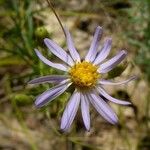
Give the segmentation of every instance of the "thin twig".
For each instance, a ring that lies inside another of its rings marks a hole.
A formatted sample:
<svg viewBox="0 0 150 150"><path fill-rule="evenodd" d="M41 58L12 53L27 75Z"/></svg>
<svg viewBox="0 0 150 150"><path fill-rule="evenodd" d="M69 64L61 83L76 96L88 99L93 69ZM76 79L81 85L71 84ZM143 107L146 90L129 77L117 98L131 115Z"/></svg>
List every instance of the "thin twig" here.
<svg viewBox="0 0 150 150"><path fill-rule="evenodd" d="M60 25L65 36L66 38L65 30L60 19L53 6L51 0L46 0L49 6L53 12L57 19Z"/></svg>

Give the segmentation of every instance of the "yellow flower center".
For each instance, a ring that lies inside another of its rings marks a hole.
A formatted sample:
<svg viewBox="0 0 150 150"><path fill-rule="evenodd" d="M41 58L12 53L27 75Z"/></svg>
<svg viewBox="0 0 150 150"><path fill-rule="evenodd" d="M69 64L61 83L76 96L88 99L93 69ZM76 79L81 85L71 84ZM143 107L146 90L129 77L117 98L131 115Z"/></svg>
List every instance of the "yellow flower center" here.
<svg viewBox="0 0 150 150"><path fill-rule="evenodd" d="M75 64L70 70L69 73L72 81L77 87L81 88L85 87L83 88L90 88L96 84L98 78L100 78L100 74L97 71L98 67L89 62L83 61L83 62Z"/></svg>

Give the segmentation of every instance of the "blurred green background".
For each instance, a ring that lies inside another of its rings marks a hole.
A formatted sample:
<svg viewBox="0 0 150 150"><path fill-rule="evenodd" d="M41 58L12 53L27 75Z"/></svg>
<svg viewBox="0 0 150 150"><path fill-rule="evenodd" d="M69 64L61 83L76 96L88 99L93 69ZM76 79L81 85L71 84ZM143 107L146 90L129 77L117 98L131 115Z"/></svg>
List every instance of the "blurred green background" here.
<svg viewBox="0 0 150 150"><path fill-rule="evenodd" d="M128 56L125 62L108 74L108 78L116 78L116 80L122 80L134 75L138 75L138 80L123 86L117 87L106 87L113 96L127 100L132 100L133 107L124 107L112 104L112 106L118 115L120 122L119 126L113 126L106 122L91 108L91 118L92 126L90 132L86 132L79 113L74 121L72 129L69 134L64 134L59 131L60 120L64 107L70 96L70 92L66 92L47 106L41 109L35 108L34 101L36 96L52 86L48 84L29 86L28 81L38 76L53 74L60 74L62 73L43 64L35 55L34 48L39 48L50 60L56 60L55 56L47 52L45 45L43 44L43 40L46 36L50 38L66 49L65 38L56 18L45 0L0 0L0 150L59 150L60 148L64 150L149 150L150 148L150 66L150 0L67 0L57 0L53 1L54 8L59 15L63 24L68 27L72 34L77 48L83 57L88 49L96 26L102 26L104 30L104 34L101 43L101 45L106 37L112 37L113 41L113 45L111 55L113 55L121 49L126 49L128 52Z"/></svg>

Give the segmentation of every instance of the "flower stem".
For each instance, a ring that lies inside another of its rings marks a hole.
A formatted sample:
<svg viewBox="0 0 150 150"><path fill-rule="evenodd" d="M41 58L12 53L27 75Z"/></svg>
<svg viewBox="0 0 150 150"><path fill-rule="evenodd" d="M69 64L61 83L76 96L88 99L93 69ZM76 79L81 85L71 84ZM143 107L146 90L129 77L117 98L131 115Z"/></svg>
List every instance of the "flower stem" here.
<svg viewBox="0 0 150 150"><path fill-rule="evenodd" d="M66 38L65 30L61 21L60 18L56 12L54 7L51 1L52 0L46 0L49 6L53 12L60 25L65 36Z"/></svg>

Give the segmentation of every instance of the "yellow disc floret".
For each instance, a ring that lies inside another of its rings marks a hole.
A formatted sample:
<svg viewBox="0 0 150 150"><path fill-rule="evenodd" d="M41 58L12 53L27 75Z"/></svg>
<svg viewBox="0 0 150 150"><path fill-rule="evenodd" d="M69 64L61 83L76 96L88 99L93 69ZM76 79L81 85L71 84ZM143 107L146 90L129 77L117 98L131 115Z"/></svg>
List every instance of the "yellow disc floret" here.
<svg viewBox="0 0 150 150"><path fill-rule="evenodd" d="M100 78L100 74L97 71L98 67L89 62L83 61L83 62L75 64L70 70L69 73L72 81L77 87L82 88L82 87L89 88L95 85L97 81L98 78Z"/></svg>

